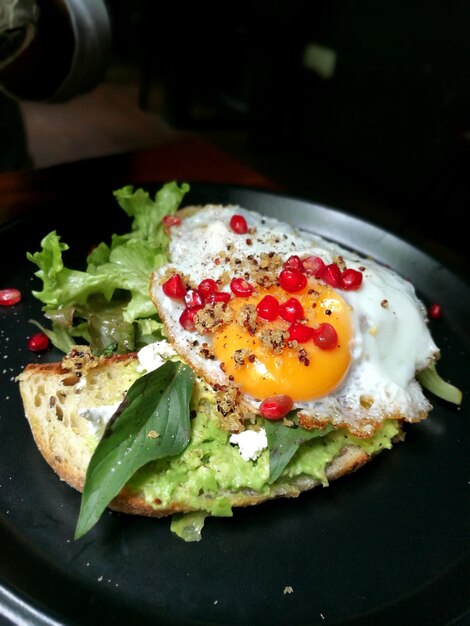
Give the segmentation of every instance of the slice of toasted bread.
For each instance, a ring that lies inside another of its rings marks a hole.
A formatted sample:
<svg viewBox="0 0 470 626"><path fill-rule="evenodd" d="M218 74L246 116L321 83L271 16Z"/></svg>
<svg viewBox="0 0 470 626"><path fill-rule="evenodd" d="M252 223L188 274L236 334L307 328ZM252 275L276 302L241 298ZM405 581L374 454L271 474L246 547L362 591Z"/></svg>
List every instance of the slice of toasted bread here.
<svg viewBox="0 0 470 626"><path fill-rule="evenodd" d="M36 444L43 457L61 479L80 492L83 490L87 467L99 439L90 432L90 422L81 414L85 408L116 404L122 400L126 392L139 375L138 360L135 354L95 358L88 352L83 360L80 356L58 363L28 365L18 377L20 391L26 415ZM278 497L292 497L323 483L318 479L303 474L287 483L273 484L270 489L259 492L247 488L235 491L223 491L219 493L201 493L198 508L181 501L173 502L165 508L154 508L144 497L144 493L134 492L126 487L110 504L110 508L122 512L146 516L162 517L171 514L196 510L209 510L212 503L220 497L227 498L232 506L256 505L266 500ZM360 446L346 445L326 468L326 476L329 482L357 469L369 461L372 455L366 454Z"/></svg>
<svg viewBox="0 0 470 626"><path fill-rule="evenodd" d="M47 462L61 478L77 490L82 491L86 472L89 461L96 445L88 420L79 413L81 409L115 404L123 399L125 393L138 376L135 353L110 357L96 361L95 366L83 372L83 378L78 378L73 371L64 367L62 363L38 364L29 364L18 377L20 391L26 416L29 422L36 445Z"/></svg>

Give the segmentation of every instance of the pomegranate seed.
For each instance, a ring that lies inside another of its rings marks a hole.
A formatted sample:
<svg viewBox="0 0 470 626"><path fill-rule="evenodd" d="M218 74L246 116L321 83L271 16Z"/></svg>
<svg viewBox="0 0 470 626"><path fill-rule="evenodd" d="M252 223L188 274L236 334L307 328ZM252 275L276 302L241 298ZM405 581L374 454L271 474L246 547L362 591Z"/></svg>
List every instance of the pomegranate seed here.
<svg viewBox="0 0 470 626"><path fill-rule="evenodd" d="M187 290L185 285L180 275L175 273L171 278L166 281L162 286L164 293L169 297L173 299L182 299L185 295Z"/></svg>
<svg viewBox="0 0 470 626"><path fill-rule="evenodd" d="M248 231L248 226L246 220L243 216L239 215L233 215L230 221L230 226L233 231L238 234L246 234Z"/></svg>
<svg viewBox="0 0 470 626"><path fill-rule="evenodd" d="M293 401L291 397L287 395L277 395L266 398L260 405L259 410L261 415L265 418L271 420L277 420L282 418L292 410L293 406Z"/></svg>
<svg viewBox="0 0 470 626"><path fill-rule="evenodd" d="M295 255L291 255L284 264L284 269L287 269L296 270L303 273L305 272L305 268L299 256Z"/></svg>
<svg viewBox="0 0 470 626"><path fill-rule="evenodd" d="M362 283L363 275L360 271L351 268L349 269L345 269L342 273L342 289L347 290L357 290Z"/></svg>
<svg viewBox="0 0 470 626"><path fill-rule="evenodd" d="M209 278L201 281L198 287L198 291L204 298L218 291L218 286L215 280Z"/></svg>
<svg viewBox="0 0 470 626"><path fill-rule="evenodd" d="M179 322L184 329L191 332L195 330L195 323L194 319L196 314L202 307L196 306L194 307L186 307L180 315Z"/></svg>
<svg viewBox="0 0 470 626"><path fill-rule="evenodd" d="M276 319L278 315L279 309L279 303L277 299L272 296L268 294L262 298L262 300L258 303L256 308L259 317L266 321L272 321Z"/></svg>
<svg viewBox="0 0 470 626"><path fill-rule="evenodd" d="M280 272L279 278L279 283L282 289L290 293L298 292L306 287L307 281L306 275L297 270L293 269L285 269Z"/></svg>
<svg viewBox="0 0 470 626"><path fill-rule="evenodd" d="M46 350L49 346L49 339L45 333L40 332L33 335L28 339L27 344L28 349L33 352L40 352Z"/></svg>
<svg viewBox="0 0 470 626"><path fill-rule="evenodd" d="M254 287L243 278L233 278L230 285L231 290L236 296L243 297L248 297L254 292Z"/></svg>
<svg viewBox="0 0 470 626"><path fill-rule="evenodd" d="M0 290L0 306L12 306L16 304L21 300L22 296L21 292L15 288L8 288Z"/></svg>
<svg viewBox="0 0 470 626"><path fill-rule="evenodd" d="M298 323L292 323L288 330L289 334L289 339L293 341L295 340L299 343L305 343L311 339L312 339L314 333L314 329L308 326Z"/></svg>
<svg viewBox="0 0 470 626"><path fill-rule="evenodd" d="M333 287L338 288L342 287L342 274L340 268L334 263L326 265L324 269L321 274L320 278L327 284Z"/></svg>
<svg viewBox="0 0 470 626"><path fill-rule="evenodd" d="M324 262L320 257L316 256L311 256L303 260L303 265L307 274L307 275L311 275L320 278L326 266Z"/></svg>
<svg viewBox="0 0 470 626"><path fill-rule="evenodd" d="M211 304L213 304L221 302L226 303L230 301L231 297L230 293L224 292L215 292L217 293L210 294L207 298L207 302Z"/></svg>
<svg viewBox="0 0 470 626"><path fill-rule="evenodd" d="M165 215L163 218L162 222L165 230L167 230L174 226L176 226L181 224L181 219L177 217L174 215Z"/></svg>
<svg viewBox="0 0 470 626"><path fill-rule="evenodd" d="M435 303L431 305L430 305L428 309L428 313L429 317L433 319L437 319L442 318L443 315L442 308L439 304Z"/></svg>
<svg viewBox="0 0 470 626"><path fill-rule="evenodd" d="M184 297L185 306L190 308L195 307L202 307L204 304L204 299L202 295L198 291L193 289L189 289Z"/></svg>
<svg viewBox="0 0 470 626"><path fill-rule="evenodd" d="M295 298L291 298L281 304L279 308L279 314L285 321L292 322L303 319L305 315L304 310L301 303Z"/></svg>
<svg viewBox="0 0 470 626"><path fill-rule="evenodd" d="M327 323L322 323L319 327L313 330L313 341L317 347L323 350L330 350L335 348L338 344L338 338L337 333L335 329L331 324Z"/></svg>

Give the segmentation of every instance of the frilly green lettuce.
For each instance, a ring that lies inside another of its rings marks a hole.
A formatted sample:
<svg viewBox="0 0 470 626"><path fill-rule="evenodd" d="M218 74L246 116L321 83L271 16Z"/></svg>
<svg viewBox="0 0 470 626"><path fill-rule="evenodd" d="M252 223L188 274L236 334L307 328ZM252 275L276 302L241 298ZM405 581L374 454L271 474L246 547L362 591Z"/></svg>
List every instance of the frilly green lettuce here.
<svg viewBox="0 0 470 626"><path fill-rule="evenodd" d="M40 251L27 254L27 258L38 266L39 270L35 274L42 282L42 289L33 291L33 295L44 304L43 311L52 324L52 330L47 329L51 342L61 350L80 339L89 343L94 351L101 352L116 343L118 353L135 349L140 344L159 339L161 327L154 307L148 296L150 274L167 261L168 237L163 227L162 221L164 216L174 214L189 189L187 184L178 185L173 181L164 185L152 199L147 191L127 186L114 192L118 204L132 220L129 232L123 235L113 234L110 245L103 241L88 255L86 272L65 267L62 254L70 248L54 230L43 238ZM151 333L148 323L142 331L142 320L153 321Z"/></svg>

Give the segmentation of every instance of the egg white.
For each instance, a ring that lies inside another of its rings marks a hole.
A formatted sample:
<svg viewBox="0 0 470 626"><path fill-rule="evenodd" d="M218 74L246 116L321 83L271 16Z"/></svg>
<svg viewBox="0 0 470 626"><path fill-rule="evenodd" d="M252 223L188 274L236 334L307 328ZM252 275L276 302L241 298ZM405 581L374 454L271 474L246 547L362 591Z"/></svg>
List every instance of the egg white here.
<svg viewBox="0 0 470 626"><path fill-rule="evenodd" d="M425 368L440 353L428 329L425 308L417 296L413 285L392 270L370 259L366 259L318 236L296 229L287 223L235 206L206 205L184 218L181 224L171 229L169 249L170 262L154 273L151 283L151 295L175 350L210 384L227 385L229 381L216 359L207 359L199 351L203 343L211 344L211 336L184 330L178 321L185 304L167 297L160 286L169 273L178 272L196 286L205 278L228 280L246 271L243 261L238 266L229 260L244 260L250 255L258 259L262 253L274 252L285 260L294 254L304 258L311 255L320 256L327 265L342 257L346 266L363 272L362 286L356 291L337 290L350 307L352 328L351 363L347 376L336 390L326 396L294 405L319 425L330 422L337 427L343 426L359 436L371 436L385 419L396 418L412 422L424 419L431 407L415 377L416 372ZM251 231L245 235L234 233L228 224L234 214L244 216ZM260 401L243 393L242 400L256 409ZM231 292L228 284L220 290Z"/></svg>

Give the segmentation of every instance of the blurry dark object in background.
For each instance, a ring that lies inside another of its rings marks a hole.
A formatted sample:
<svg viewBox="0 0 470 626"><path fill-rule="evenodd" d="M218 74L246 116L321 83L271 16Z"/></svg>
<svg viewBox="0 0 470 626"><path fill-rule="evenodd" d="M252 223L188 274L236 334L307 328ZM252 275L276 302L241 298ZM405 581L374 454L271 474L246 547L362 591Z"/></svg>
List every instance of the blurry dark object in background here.
<svg viewBox="0 0 470 626"><path fill-rule="evenodd" d="M0 140L3 144L10 147L9 151L0 150L0 172L15 170L26 169L32 166L30 157L28 153L26 133L21 113L16 102L7 95L0 91Z"/></svg>
<svg viewBox="0 0 470 626"><path fill-rule="evenodd" d="M211 0L200 3L189 3L182 6L176 3L169 3L164 6L151 0L139 0L141 11L141 22L139 32L141 48L142 83L140 93L140 106L147 108L150 83L157 81L163 86L165 93L164 115L171 125L178 128L204 130L223 127L246 126L251 85L249 40L251 24L251 3L243 2L225 4Z"/></svg>
<svg viewBox="0 0 470 626"><path fill-rule="evenodd" d="M467 179L469 157L465 132L470 132L470 45L468 35L470 4L465 0L444 4L436 0L425 3L376 2L372 0L270 1L237 2L226 5L212 1L186 5L139 0L132 9L139 14L137 34L142 73L140 104L145 109L149 83L159 81L164 88L166 105L164 113L171 126L195 130L238 129L247 132L251 152L266 155L266 164L273 153L303 166L312 188L317 180L324 195L315 199L349 208L351 187L348 182L341 191L341 181L351 181L359 195L354 202L367 201L367 190L391 200L399 210L425 229L434 229L436 236L446 237L442 224L431 223L430 208L445 214L452 209L448 190L454 189L452 202L457 204L454 228L449 231L448 238L462 237L463 221L470 198ZM325 193L327 179L334 182Z"/></svg>

